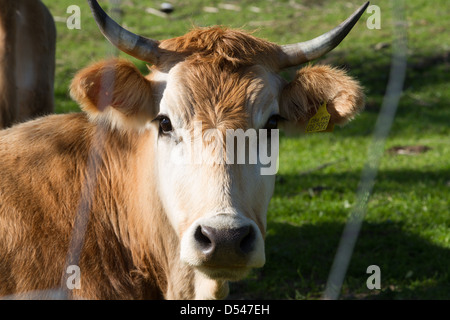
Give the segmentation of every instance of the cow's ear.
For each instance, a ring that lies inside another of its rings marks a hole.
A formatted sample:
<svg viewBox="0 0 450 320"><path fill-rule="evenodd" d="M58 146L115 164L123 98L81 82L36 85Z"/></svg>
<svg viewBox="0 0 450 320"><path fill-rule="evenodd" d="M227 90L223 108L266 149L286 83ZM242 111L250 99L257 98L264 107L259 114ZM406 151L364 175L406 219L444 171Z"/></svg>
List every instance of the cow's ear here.
<svg viewBox="0 0 450 320"><path fill-rule="evenodd" d="M298 71L294 80L286 85L282 90L280 101L280 115L289 120L286 123L287 130L293 132L300 130L304 131L309 121L317 112L320 106L325 103L328 113L330 114L329 127L335 124L340 125L344 124L353 118L364 107L364 96L361 87L358 82L347 75L344 71L324 65L319 66L306 66Z"/></svg>
<svg viewBox="0 0 450 320"><path fill-rule="evenodd" d="M142 129L148 121L153 119L156 113L153 101L153 92L151 82L147 80L131 62L121 59L112 59L96 63L80 71L73 80L70 88L70 92L73 99L79 103L81 107L88 115L92 121L105 123L121 129Z"/></svg>

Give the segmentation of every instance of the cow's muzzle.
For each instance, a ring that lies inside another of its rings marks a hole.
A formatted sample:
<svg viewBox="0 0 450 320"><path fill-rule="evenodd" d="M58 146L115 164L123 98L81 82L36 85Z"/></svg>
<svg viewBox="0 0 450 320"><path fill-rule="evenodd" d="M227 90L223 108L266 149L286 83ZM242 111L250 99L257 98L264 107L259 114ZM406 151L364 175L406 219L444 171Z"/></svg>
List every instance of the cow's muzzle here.
<svg viewBox="0 0 450 320"><path fill-rule="evenodd" d="M245 276L250 269L263 266L265 261L264 248L264 242L260 231L256 224L251 220L247 218L235 215L225 214L219 214L212 217L199 219L193 223L183 236L181 243L181 260L196 268L200 271L206 274L211 278L217 278L229 280L236 280Z"/></svg>
<svg viewBox="0 0 450 320"><path fill-rule="evenodd" d="M212 261L216 264L226 265L228 261L233 261L234 264L238 264L240 260L245 264L247 255L253 250L255 239L255 232L252 225L248 225L236 228L229 228L217 229L213 227L200 225L197 228L194 235L195 240L205 257L206 261Z"/></svg>

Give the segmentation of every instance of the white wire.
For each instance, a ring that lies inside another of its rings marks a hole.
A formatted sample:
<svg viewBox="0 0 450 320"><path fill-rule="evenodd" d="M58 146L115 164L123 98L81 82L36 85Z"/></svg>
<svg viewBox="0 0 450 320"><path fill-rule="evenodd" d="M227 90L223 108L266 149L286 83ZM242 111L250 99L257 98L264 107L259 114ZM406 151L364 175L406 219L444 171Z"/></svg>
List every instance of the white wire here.
<svg viewBox="0 0 450 320"><path fill-rule="evenodd" d="M356 196L356 203L345 227L333 262L324 293L323 299L335 300L339 298L342 286L367 209L367 204L373 189L378 170L380 160L384 152L384 146L392 125L402 91L406 70L407 39L406 36L406 24L404 18L404 6L403 1L392 1L393 25L392 60L387 88L373 134L373 139L368 148L367 159L361 177Z"/></svg>
<svg viewBox="0 0 450 320"><path fill-rule="evenodd" d="M86 179L80 194L80 199L72 232L72 235L61 282L61 289L66 295L66 299L70 299L70 291L67 287L67 281L69 276L66 272L68 266L73 265L79 266L81 253L85 238L90 214L91 206L97 185L97 179L98 171L104 148L104 142L106 138L106 132L99 126L93 136L93 142L89 151L87 162ZM120 5L121 0L110 0L112 6L111 11L113 15L115 15L117 20L119 19ZM106 57L117 56L119 52L105 40L107 42L106 53ZM114 79L108 79L102 78L100 91L102 91L105 85L114 86ZM109 105L111 101L101 101L101 105ZM100 95L104 99L112 100L111 96Z"/></svg>

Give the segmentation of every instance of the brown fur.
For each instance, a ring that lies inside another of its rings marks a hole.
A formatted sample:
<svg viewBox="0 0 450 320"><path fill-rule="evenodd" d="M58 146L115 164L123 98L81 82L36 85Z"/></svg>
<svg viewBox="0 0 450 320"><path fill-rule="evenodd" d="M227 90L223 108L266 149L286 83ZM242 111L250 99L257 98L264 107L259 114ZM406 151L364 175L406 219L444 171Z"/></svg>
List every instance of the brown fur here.
<svg viewBox="0 0 450 320"><path fill-rule="evenodd" d="M180 56L194 60L199 60L214 66L238 69L244 66L260 64L265 66L273 70L277 70L277 58L280 51L280 47L272 43L262 39L257 38L244 31L219 26L206 28L195 28L183 36L162 41L159 48L169 51L167 55L161 59L161 63L158 67L166 70L173 66L173 62L179 62Z"/></svg>
<svg viewBox="0 0 450 320"><path fill-rule="evenodd" d="M127 127L134 127L143 126L145 122L155 114L155 109L151 82L145 79L131 62L120 59L110 59L112 60L98 62L84 69L78 73L72 82L71 89L71 95L75 100L79 102L85 112L95 121L101 121L120 127L124 125ZM111 117L107 112L103 112L109 106L113 106L108 110L118 110ZM121 119L114 121L114 116Z"/></svg>
<svg viewBox="0 0 450 320"><path fill-rule="evenodd" d="M195 298L199 285L211 297L224 297L227 288L220 282L199 278L193 270L179 261L179 240L162 207L155 180L154 147L158 135L155 126L146 131L142 126L157 115L158 92L151 76L144 78L132 64L123 60L111 60L97 63L81 71L75 78L71 87L71 94L80 104L85 113L47 116L0 132L0 295L16 294L34 290L64 287L67 276L65 272L67 265L76 262L76 252L70 251L76 217L86 217L88 221L79 263L81 271L81 289L69 293L75 297L94 299ZM246 128L252 126L249 110L245 105L264 86L256 80L256 71L271 70L270 57L263 58L263 54L277 51L275 46L236 31L213 28L208 35L208 30L195 30L186 36L166 41L164 46L187 54L181 76L184 76L183 98L185 103L179 111L214 128ZM341 72L327 67L311 67L300 70L296 80L284 88L280 94L281 110L288 118L298 122L304 121L318 101L328 100L334 121L339 123L352 116L359 108L361 96L359 85ZM255 217L259 225L265 224Z"/></svg>
<svg viewBox="0 0 450 320"><path fill-rule="evenodd" d="M10 126L15 123L27 120L37 116L53 112L53 88L55 61L56 30L52 16L42 2L37 0L0 0L0 124L0 128Z"/></svg>
<svg viewBox="0 0 450 320"><path fill-rule="evenodd" d="M167 226L154 189L147 187L153 168L146 155L151 152L146 141L153 138L150 133L139 137L137 133L124 134L94 125L82 114L52 116L29 122L4 131L0 136L0 145L2 178L0 182L1 205L0 210L1 228L0 239L0 295L62 286L61 278L64 274L69 242L76 213L87 213L79 208L85 186L92 185L91 201L86 202L89 221L80 262L82 289L73 291L74 296L91 299L114 298L158 298L167 293L168 278L177 277L176 269L184 270L175 263L177 247L173 233ZM95 175L86 175L93 168L88 163L89 153L100 156ZM176 292L174 297L189 298L188 292Z"/></svg>
<svg viewBox="0 0 450 320"><path fill-rule="evenodd" d="M299 125L305 124L316 112L318 108L323 102L327 102L327 109L331 116L330 122L334 124L343 124L350 120L363 108L364 102L364 97L361 86L343 71L329 66L322 65L320 66L308 66L299 70L295 79L284 88L281 97L280 110L283 116Z"/></svg>
<svg viewBox="0 0 450 320"><path fill-rule="evenodd" d="M210 63L203 63L192 62L185 66L184 70L185 78L185 86L183 91L186 95L186 104L192 108L190 112L194 115L189 121L201 121L205 130L213 128L218 129L245 129L248 125L248 117L246 106L247 91L252 79L252 73L246 74L247 68L235 73L223 71L215 65L208 64Z"/></svg>

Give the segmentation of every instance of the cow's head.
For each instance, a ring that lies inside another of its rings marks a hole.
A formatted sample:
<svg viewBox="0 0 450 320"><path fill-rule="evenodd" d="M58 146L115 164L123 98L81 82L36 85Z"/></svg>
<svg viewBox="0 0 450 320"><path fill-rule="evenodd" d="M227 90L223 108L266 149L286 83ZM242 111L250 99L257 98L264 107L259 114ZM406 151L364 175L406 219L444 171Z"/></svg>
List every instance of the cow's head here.
<svg viewBox="0 0 450 320"><path fill-rule="evenodd" d="M180 259L212 279L240 280L251 268L262 266L265 262L264 241L266 230L266 211L274 189L276 160L278 137L277 124L302 128L315 113L320 104L326 102L331 124L343 124L354 116L362 107L363 95L358 83L341 71L327 66L310 66L300 69L292 82L288 83L277 74L281 69L302 64L319 57L336 47L357 21L368 5L363 6L338 27L315 39L301 43L280 46L257 38L245 32L218 27L194 30L181 37L160 41L149 39L130 33L111 20L95 1L89 1L96 20L104 36L121 50L152 65L148 76L144 77L130 62L119 60L101 62L85 69L76 76L71 88L73 96L94 121L105 122L119 130L154 130L154 138L157 182L162 204L172 225L180 240ZM239 158L239 148L245 150L247 156Z"/></svg>

